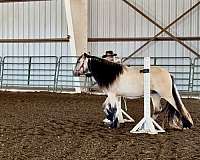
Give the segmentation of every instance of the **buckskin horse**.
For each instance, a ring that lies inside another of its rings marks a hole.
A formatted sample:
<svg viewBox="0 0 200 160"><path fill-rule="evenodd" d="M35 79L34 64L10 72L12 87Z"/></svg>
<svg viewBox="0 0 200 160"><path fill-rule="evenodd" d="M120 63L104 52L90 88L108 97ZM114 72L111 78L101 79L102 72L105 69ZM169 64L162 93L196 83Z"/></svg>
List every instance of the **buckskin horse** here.
<svg viewBox="0 0 200 160"><path fill-rule="evenodd" d="M84 53L78 58L77 62L73 72L75 76L79 76L84 74L89 71L94 78L100 88L107 94L107 98L103 104L105 113L107 118L110 122L108 123L109 127L114 128L119 127L119 122L117 117L118 113L117 100L117 96L121 96L130 98L134 99L143 96L144 90L144 85L142 68L138 67L129 67L125 65L120 64L111 62L101 58ZM150 84L151 94L151 98L153 106L153 118L156 119L159 114L165 110L166 117L168 118L168 122L170 127L178 129L189 128L193 127L193 121L190 114L185 107L182 101L175 84L172 76L166 69L154 66L150 70L151 79L150 77L151 86ZM162 107L160 102L161 98L165 99L167 102L165 107Z"/></svg>

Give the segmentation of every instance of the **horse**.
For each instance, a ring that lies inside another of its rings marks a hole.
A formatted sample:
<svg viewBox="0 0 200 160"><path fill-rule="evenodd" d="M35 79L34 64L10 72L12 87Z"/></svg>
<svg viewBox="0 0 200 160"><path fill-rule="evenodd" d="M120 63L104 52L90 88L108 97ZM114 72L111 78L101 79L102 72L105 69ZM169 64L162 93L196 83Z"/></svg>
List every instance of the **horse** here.
<svg viewBox="0 0 200 160"><path fill-rule="evenodd" d="M103 105L106 116L109 121L107 125L111 128L115 128L119 126L119 122L117 117L118 113L117 104L117 97L120 96L135 99L143 96L144 91L143 70L141 67L131 66L127 66L122 64L111 62L101 58L84 53L77 60L73 73L76 77L84 74L89 71L94 78L98 85L103 91L107 96L107 97ZM190 128L194 125L190 114L184 105L182 101L176 86L172 75L165 69L157 66L153 66L150 70L150 85L153 114L152 117L155 120L161 112L165 111L166 116L170 127L178 129ZM161 99L165 99L166 103L165 107L161 107Z"/></svg>

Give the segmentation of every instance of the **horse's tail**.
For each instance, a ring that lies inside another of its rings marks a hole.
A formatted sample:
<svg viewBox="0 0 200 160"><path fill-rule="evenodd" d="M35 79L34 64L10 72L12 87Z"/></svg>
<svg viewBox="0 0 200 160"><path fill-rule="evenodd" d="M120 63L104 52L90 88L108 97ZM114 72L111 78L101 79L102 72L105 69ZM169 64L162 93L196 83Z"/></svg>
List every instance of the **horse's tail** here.
<svg viewBox="0 0 200 160"><path fill-rule="evenodd" d="M179 121L179 123L182 127L183 128L191 128L193 125L193 121L190 114L185 107L178 92L176 85L175 85L173 76L171 74L172 84L172 94L176 104L177 109L175 109L168 101L166 107L168 114L168 119L174 121L172 122L177 124Z"/></svg>

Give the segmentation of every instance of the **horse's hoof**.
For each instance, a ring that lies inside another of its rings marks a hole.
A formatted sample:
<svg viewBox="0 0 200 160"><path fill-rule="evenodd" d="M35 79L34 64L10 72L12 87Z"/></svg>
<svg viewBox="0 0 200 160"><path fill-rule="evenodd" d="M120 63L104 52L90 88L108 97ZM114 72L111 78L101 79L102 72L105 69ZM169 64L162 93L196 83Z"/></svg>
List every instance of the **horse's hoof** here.
<svg viewBox="0 0 200 160"><path fill-rule="evenodd" d="M110 124L112 122L106 118L102 121L105 123Z"/></svg>
<svg viewBox="0 0 200 160"><path fill-rule="evenodd" d="M104 125L108 127L109 129L112 123L111 121L106 118L103 120Z"/></svg>
<svg viewBox="0 0 200 160"><path fill-rule="evenodd" d="M119 128L120 123L119 122L118 118L117 118L111 123L110 127L113 128Z"/></svg>

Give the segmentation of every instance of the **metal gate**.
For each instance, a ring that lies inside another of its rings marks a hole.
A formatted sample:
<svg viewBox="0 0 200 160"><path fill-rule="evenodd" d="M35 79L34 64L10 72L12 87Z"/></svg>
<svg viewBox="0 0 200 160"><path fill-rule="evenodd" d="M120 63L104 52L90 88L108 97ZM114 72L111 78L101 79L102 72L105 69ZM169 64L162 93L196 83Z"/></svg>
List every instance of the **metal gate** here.
<svg viewBox="0 0 200 160"><path fill-rule="evenodd" d="M50 89L55 89L55 81L57 65L57 59L59 59L55 56L7 56L3 58L2 65L1 87L2 88L28 88L32 87Z"/></svg>
<svg viewBox="0 0 200 160"><path fill-rule="evenodd" d="M192 87L192 91L195 92L200 92L200 58L196 58L194 59L193 74Z"/></svg>
<svg viewBox="0 0 200 160"><path fill-rule="evenodd" d="M159 66L167 69L175 78L176 84L178 88L179 91L184 92L189 92L191 87L191 73L192 65L191 67L192 62L191 58L187 57L151 57L151 65L154 66ZM141 57L132 57L134 58L130 58L124 63L132 66L143 66L143 58ZM122 60L123 61L124 57Z"/></svg>

